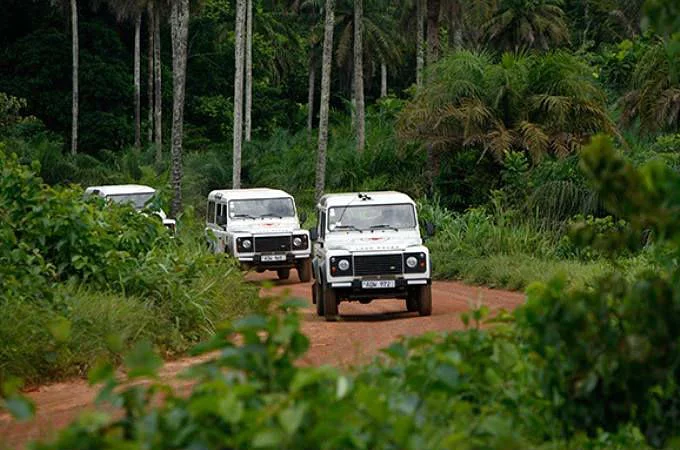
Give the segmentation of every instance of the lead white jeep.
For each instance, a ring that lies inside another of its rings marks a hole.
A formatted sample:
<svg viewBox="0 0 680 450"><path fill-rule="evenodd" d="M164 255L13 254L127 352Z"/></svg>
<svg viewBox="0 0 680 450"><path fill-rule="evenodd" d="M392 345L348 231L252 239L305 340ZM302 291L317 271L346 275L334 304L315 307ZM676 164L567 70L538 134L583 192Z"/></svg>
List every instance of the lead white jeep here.
<svg viewBox="0 0 680 450"><path fill-rule="evenodd" d="M422 316L429 316L432 311L430 261L428 249L423 245L419 229L415 203L409 196L398 192L370 192L363 193L328 194L322 197L317 205L318 221L316 229L311 230L311 236L315 244L312 264L315 281L312 288L312 296L319 316L325 316L327 320L334 320L338 314L338 304L342 301L356 301L368 303L375 299L390 298L404 299L408 311L417 312ZM433 231L428 223L428 234Z"/></svg>
<svg viewBox="0 0 680 450"><path fill-rule="evenodd" d="M209 247L216 253L223 253L233 256L246 268L262 272L266 270L276 271L279 279L289 279L291 268L296 268L300 281L306 282L311 279L311 244L308 231L301 229L293 197L284 191L264 188L251 189L217 190L210 192L208 199L206 223L206 233Z"/></svg>

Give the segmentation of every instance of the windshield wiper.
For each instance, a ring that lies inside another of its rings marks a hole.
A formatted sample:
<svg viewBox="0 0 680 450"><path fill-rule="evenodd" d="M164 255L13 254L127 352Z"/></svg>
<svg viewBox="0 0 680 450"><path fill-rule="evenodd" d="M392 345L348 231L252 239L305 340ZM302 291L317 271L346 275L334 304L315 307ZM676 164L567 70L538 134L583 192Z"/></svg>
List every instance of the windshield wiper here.
<svg viewBox="0 0 680 450"><path fill-rule="evenodd" d="M351 225L336 225L334 229L336 230L341 229L345 229L352 230L356 231L363 232L363 230L356 227L357 226Z"/></svg>
<svg viewBox="0 0 680 450"><path fill-rule="evenodd" d="M249 214L235 214L231 217L236 218L247 218L254 219L257 218Z"/></svg>
<svg viewBox="0 0 680 450"><path fill-rule="evenodd" d="M268 213L266 213L259 216L260 218L271 217L282 219L283 217L283 216L276 214Z"/></svg>
<svg viewBox="0 0 680 450"><path fill-rule="evenodd" d="M395 231L399 231L400 230L396 227L392 225L386 224L377 224L369 227L370 230L383 229L391 229Z"/></svg>

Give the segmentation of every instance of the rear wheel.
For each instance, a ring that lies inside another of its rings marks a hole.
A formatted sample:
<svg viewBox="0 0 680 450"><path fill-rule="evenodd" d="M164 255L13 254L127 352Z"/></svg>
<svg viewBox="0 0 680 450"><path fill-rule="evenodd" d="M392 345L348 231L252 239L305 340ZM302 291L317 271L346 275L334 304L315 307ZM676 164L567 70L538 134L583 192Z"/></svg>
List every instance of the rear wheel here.
<svg viewBox="0 0 680 450"><path fill-rule="evenodd" d="M290 268L283 268L281 269L277 269L277 274L279 279L281 280L285 280L289 279L290 275Z"/></svg>
<svg viewBox="0 0 680 450"><path fill-rule="evenodd" d="M335 291L331 287L327 287L321 286L321 299L319 299L323 302L324 314L327 321L332 321L337 319L338 311L337 296Z"/></svg>
<svg viewBox="0 0 680 450"><path fill-rule="evenodd" d="M316 311L318 316L323 317L324 315L324 303L322 297L320 293L321 287L317 280L312 286L312 296L313 302L316 306Z"/></svg>
<svg viewBox="0 0 680 450"><path fill-rule="evenodd" d="M299 263L297 267L298 272L298 276L301 282L308 282L311 280L312 268L311 263L311 259L306 259Z"/></svg>

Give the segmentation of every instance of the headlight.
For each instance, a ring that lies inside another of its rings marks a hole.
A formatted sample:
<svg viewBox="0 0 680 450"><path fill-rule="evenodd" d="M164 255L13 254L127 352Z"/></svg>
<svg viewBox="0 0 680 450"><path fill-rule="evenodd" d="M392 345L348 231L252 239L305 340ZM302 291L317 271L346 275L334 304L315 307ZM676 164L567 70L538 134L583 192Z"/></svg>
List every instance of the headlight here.
<svg viewBox="0 0 680 450"><path fill-rule="evenodd" d="M350 265L349 261L345 259L343 259L339 261L338 266L339 270L343 271L347 271L349 269Z"/></svg>
<svg viewBox="0 0 680 450"><path fill-rule="evenodd" d="M246 249L250 249L252 245L252 242L249 240L247 239L242 241L242 247Z"/></svg>
<svg viewBox="0 0 680 450"><path fill-rule="evenodd" d="M404 260L405 269L404 267L406 273L423 273L427 271L427 256L423 251L418 253L410 253L404 254Z"/></svg>
<svg viewBox="0 0 680 450"><path fill-rule="evenodd" d="M309 244L308 243L308 239L307 235L296 235L298 236L293 236L292 245L293 243L293 248L296 250L300 250L308 248Z"/></svg>

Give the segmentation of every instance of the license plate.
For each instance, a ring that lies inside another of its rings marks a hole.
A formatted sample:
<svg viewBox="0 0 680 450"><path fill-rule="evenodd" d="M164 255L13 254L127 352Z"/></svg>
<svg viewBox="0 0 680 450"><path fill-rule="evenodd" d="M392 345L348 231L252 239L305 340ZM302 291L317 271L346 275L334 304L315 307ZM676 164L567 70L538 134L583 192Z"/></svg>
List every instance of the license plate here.
<svg viewBox="0 0 680 450"><path fill-rule="evenodd" d="M395 288L395 280L362 280L362 288L369 289L391 288Z"/></svg>
<svg viewBox="0 0 680 450"><path fill-rule="evenodd" d="M262 255L261 257L261 261L265 262L284 261L286 260L286 255Z"/></svg>

